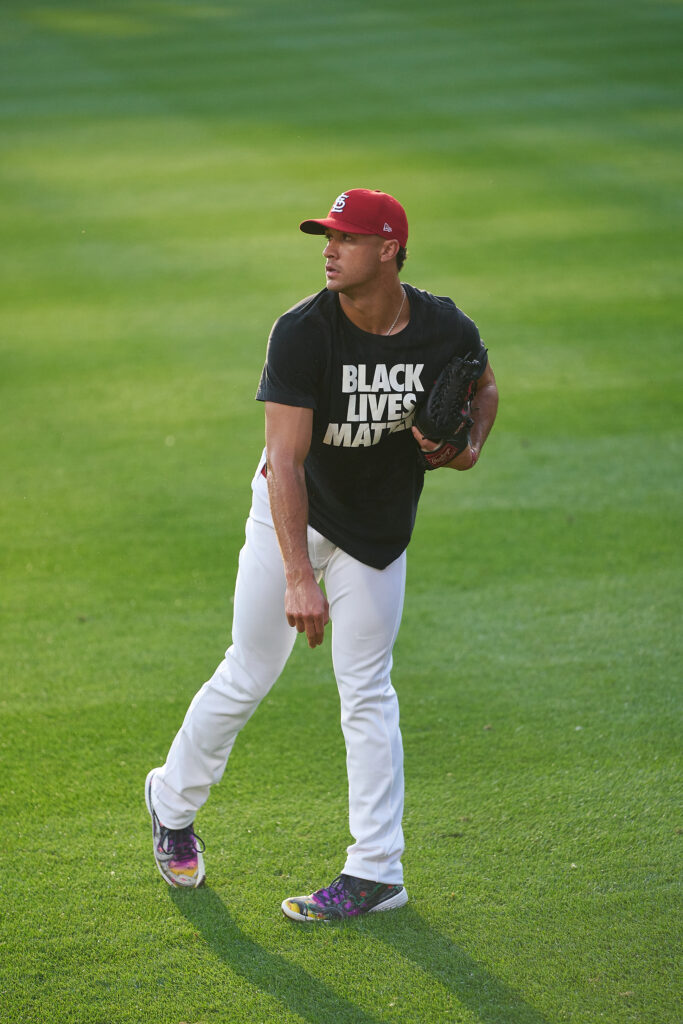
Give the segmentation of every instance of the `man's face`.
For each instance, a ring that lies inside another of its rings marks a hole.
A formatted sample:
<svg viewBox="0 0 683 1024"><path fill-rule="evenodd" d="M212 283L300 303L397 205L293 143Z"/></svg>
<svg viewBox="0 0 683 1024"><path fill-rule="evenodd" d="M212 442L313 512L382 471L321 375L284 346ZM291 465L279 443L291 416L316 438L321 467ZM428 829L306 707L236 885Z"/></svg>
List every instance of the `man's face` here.
<svg viewBox="0 0 683 1024"><path fill-rule="evenodd" d="M326 262L325 267L327 289L334 292L345 292L371 285L377 278L383 261L382 254L387 244L381 237L374 235L350 234L329 228L325 233L326 243L323 253Z"/></svg>

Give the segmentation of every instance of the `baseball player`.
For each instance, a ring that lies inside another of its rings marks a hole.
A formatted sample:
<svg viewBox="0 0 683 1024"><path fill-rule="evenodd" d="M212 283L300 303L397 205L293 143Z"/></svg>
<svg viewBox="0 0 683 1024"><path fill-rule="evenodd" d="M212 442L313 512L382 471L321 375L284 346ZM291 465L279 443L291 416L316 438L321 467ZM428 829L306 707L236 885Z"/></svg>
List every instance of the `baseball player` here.
<svg viewBox="0 0 683 1024"><path fill-rule="evenodd" d="M163 766L149 771L144 794L152 821L154 855L160 873L171 886L198 887L205 879L204 844L194 830L195 816L223 774L236 737L283 670L298 633L304 633L311 649L322 643L328 621L347 757L351 843L339 876L310 895L286 897L281 910L293 920L308 922L399 908L407 902L402 866L403 756L397 696L391 681L392 653L402 614L407 550L426 471L444 467L465 472L475 466L496 414L498 397L494 376L475 324L450 300L402 283L399 274L406 256L408 225L403 206L391 196L376 190L352 189L338 196L327 217L302 222L301 231L324 237L325 288L297 304L275 322L256 398L265 403L266 445L252 481L252 502L236 581L232 642L217 670L195 696ZM458 438L434 437L414 425L415 412L425 404L444 367L454 357L465 357L477 368Z"/></svg>

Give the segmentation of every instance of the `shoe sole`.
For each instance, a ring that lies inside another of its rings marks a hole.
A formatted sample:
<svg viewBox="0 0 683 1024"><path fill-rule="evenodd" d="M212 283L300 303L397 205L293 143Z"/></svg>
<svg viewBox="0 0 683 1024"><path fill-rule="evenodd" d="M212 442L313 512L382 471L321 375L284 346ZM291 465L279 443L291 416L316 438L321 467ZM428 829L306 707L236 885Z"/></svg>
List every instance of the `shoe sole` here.
<svg viewBox="0 0 683 1024"><path fill-rule="evenodd" d="M328 923L332 920L342 920L353 919L359 916L363 916L367 913L382 912L397 909L405 905L408 901L408 896L407 891L404 886L398 893L362 914L343 918L319 918L309 917L294 911L286 905L288 901L286 900L281 904L281 908L284 915L290 919L307 923Z"/></svg>
<svg viewBox="0 0 683 1024"><path fill-rule="evenodd" d="M203 867L203 860L199 854L200 869L202 873L199 876L199 880L190 884L184 884L170 880L164 873L156 857L156 842L154 834L154 813L151 800L151 787L154 776L158 769L154 768L147 774L145 785L145 802L152 822L153 838L153 847L154 861L161 876L170 887L182 889L197 888L203 885L206 877Z"/></svg>

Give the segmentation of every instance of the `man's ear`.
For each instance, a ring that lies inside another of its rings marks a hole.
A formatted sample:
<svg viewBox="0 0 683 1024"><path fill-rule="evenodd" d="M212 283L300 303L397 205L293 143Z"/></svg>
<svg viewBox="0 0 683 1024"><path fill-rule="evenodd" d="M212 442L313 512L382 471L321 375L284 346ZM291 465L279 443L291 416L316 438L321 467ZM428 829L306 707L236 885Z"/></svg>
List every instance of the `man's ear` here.
<svg viewBox="0 0 683 1024"><path fill-rule="evenodd" d="M384 240L380 252L380 258L383 263L394 259L396 256L400 247L398 240L393 239L391 240Z"/></svg>

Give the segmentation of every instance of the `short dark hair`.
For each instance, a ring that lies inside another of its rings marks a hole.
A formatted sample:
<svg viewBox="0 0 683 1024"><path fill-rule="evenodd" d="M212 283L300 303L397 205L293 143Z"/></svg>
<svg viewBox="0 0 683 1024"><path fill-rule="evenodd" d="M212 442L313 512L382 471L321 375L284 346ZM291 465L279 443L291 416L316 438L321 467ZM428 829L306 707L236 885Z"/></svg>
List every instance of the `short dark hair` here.
<svg viewBox="0 0 683 1024"><path fill-rule="evenodd" d="M396 257L398 271L400 271L403 267L408 255L406 247L400 246L397 252Z"/></svg>

